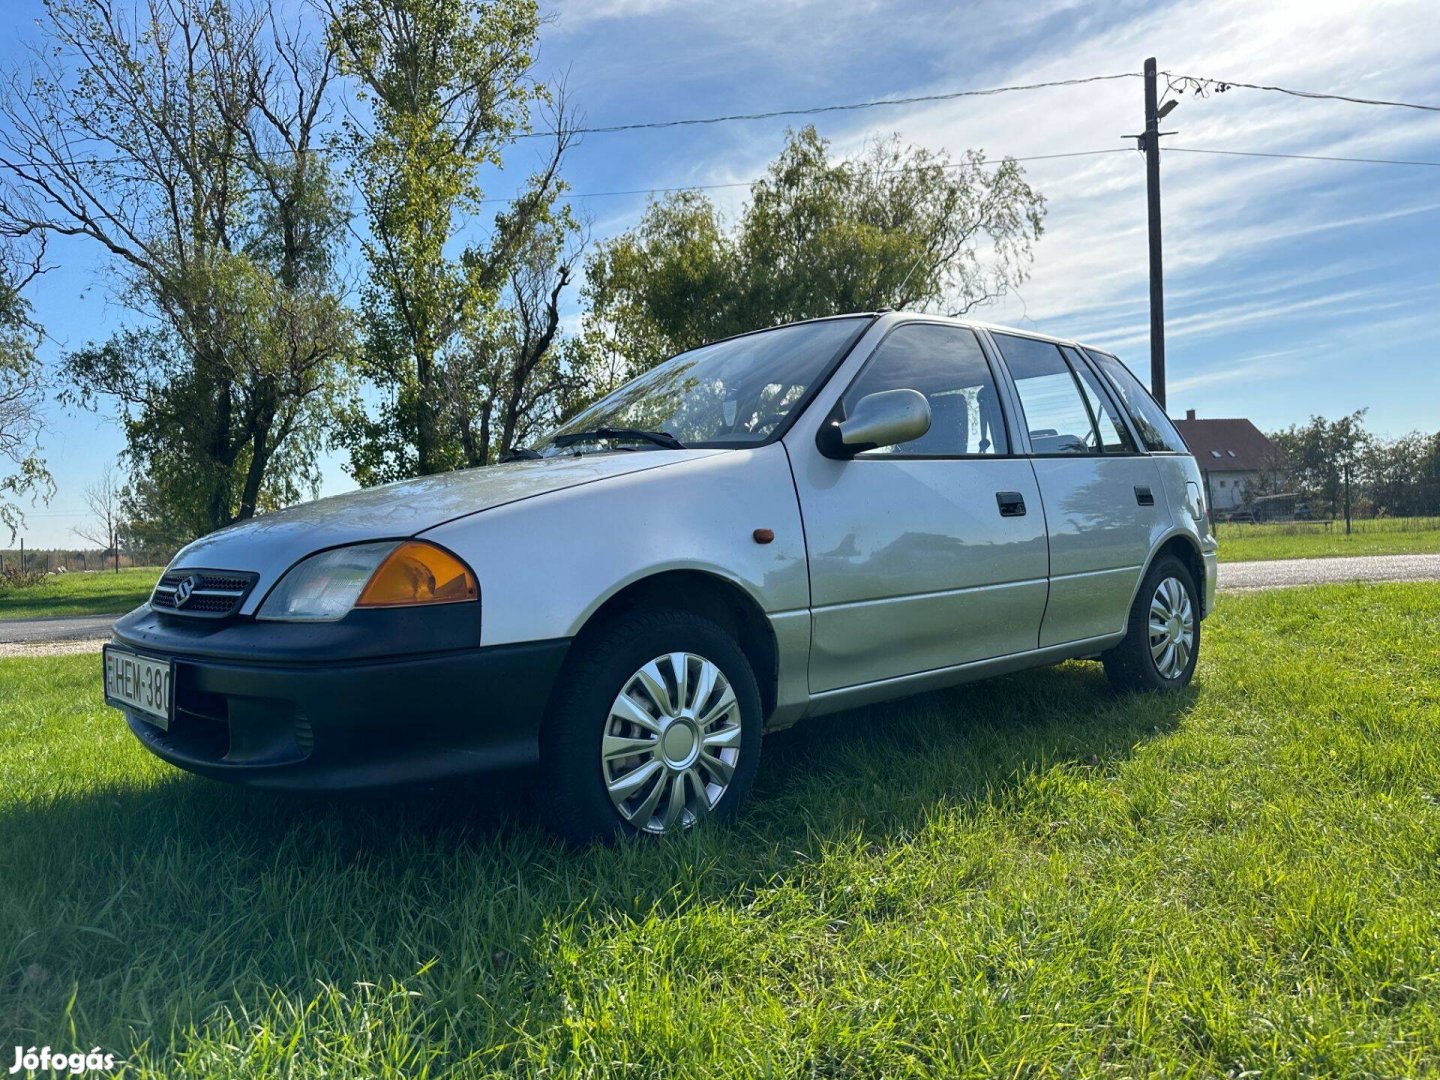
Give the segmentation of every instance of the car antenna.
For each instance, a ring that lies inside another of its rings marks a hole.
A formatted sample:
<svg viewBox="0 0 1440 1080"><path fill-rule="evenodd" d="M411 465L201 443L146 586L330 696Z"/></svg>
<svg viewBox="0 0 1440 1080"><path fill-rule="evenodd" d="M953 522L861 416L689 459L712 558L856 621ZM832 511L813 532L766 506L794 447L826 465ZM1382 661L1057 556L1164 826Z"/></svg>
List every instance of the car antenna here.
<svg viewBox="0 0 1440 1080"><path fill-rule="evenodd" d="M923 252L912 265L899 286L897 290L897 294L902 294L908 282L925 258L925 254ZM898 308L900 299L898 295L895 302Z"/></svg>

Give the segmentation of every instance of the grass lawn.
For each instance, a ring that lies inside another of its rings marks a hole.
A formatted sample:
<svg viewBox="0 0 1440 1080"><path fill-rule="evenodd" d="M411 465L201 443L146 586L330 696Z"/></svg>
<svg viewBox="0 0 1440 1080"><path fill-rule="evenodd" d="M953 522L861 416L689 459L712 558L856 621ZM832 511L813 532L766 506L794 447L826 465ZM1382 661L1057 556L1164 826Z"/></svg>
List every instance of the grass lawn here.
<svg viewBox="0 0 1440 1080"><path fill-rule="evenodd" d="M98 699L98 657L0 660L0 1034L4 1046L102 1047L131 1061L130 1075L294 1077L543 1076L1413 1076L1440 1071L1440 649L1440 585L1343 586L1226 597L1206 633L1196 689L1169 699L1112 697L1096 664L1074 664L812 722L768 741L755 798L737 829L572 853L530 825L514 783L419 794L325 799L234 789L187 777L150 758Z"/></svg>
<svg viewBox="0 0 1440 1080"><path fill-rule="evenodd" d="M161 567L123 568L119 573L109 572L74 573L50 576L44 585L21 589L0 588L0 620L88 615L119 614L129 611L147 599L161 572Z"/></svg>
<svg viewBox="0 0 1440 1080"><path fill-rule="evenodd" d="M1440 518L1354 520L1351 535L1346 535L1343 521L1336 522L1328 529L1317 523L1284 523L1270 524L1220 523L1216 526L1220 561L1239 561L1361 555L1440 553Z"/></svg>

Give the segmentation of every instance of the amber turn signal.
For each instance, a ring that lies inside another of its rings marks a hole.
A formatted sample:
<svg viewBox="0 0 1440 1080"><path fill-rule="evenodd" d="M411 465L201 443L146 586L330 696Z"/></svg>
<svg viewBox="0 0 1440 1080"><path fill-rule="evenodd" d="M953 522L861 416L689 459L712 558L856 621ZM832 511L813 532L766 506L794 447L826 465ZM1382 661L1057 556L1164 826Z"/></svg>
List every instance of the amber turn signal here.
<svg viewBox="0 0 1440 1080"><path fill-rule="evenodd" d="M375 571L356 602L356 607L380 607L462 602L477 599L478 587L472 572L459 559L442 549L424 542L408 541L396 547Z"/></svg>

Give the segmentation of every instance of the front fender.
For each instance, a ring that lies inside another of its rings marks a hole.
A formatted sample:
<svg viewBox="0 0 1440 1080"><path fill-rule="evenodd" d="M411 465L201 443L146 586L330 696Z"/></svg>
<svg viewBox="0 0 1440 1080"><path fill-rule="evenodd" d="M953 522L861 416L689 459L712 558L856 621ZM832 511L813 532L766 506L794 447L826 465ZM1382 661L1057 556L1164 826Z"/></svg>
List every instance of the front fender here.
<svg viewBox="0 0 1440 1080"><path fill-rule="evenodd" d="M770 616L809 609L809 587L803 531L785 447L774 445L722 453L538 497L435 528L422 534L463 556L479 577L482 598L482 638L485 645L573 637L606 600L633 582L668 570L691 570L712 574L741 588ZM773 542L757 543L752 534L760 528L773 532Z"/></svg>

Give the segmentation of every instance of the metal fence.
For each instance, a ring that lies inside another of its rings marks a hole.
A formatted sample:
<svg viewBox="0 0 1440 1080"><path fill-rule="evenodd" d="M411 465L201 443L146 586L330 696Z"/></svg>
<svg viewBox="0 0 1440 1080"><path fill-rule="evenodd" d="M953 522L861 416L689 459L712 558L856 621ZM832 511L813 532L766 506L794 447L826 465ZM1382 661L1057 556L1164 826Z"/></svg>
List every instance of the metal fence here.
<svg viewBox="0 0 1440 1080"><path fill-rule="evenodd" d="M1352 533L1359 522L1376 522L1368 530L1426 530L1434 527L1431 523L1440 519L1440 481L1415 480L1404 477L1391 481L1371 477L1324 492L1295 488L1276 493L1250 496L1236 506L1212 507L1212 517L1219 524L1233 523L1258 525L1315 523L1324 530L1350 521Z"/></svg>
<svg viewBox="0 0 1440 1080"><path fill-rule="evenodd" d="M1269 535L1292 536L1335 533L1370 534L1403 533L1440 531L1440 515L1426 515L1411 517L1358 517L1353 515L1348 523L1343 517L1302 520L1217 521L1214 526L1217 538Z"/></svg>
<svg viewBox="0 0 1440 1080"><path fill-rule="evenodd" d="M143 551L114 553L95 550L34 549L18 548L0 550L0 572L10 569L36 571L44 573L62 570L66 572L98 572L135 567L151 567L167 565L175 551L165 550Z"/></svg>

